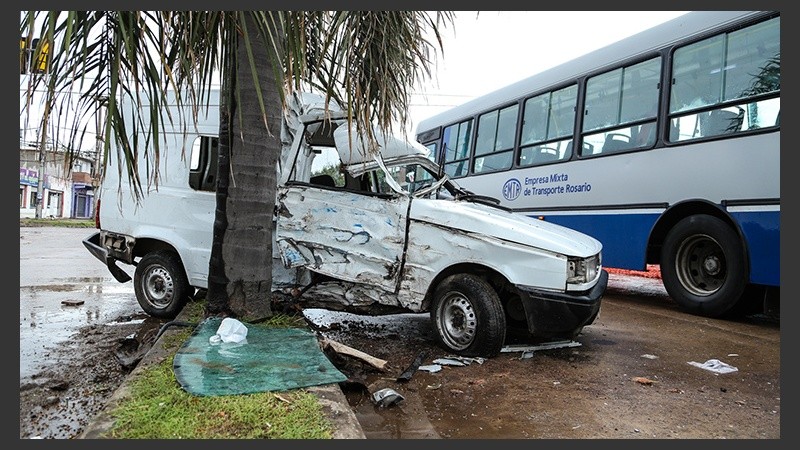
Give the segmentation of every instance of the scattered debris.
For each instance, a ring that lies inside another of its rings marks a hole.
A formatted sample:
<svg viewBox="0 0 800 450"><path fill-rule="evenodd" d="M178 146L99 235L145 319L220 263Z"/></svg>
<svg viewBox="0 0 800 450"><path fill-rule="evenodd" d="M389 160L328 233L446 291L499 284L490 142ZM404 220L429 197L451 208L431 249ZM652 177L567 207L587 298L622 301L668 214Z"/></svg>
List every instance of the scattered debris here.
<svg viewBox="0 0 800 450"><path fill-rule="evenodd" d="M481 364L485 363L485 358L481 357L474 357L456 356L451 355L446 357L446 359L451 360L455 360L461 362L465 365L469 365L474 362Z"/></svg>
<svg viewBox="0 0 800 450"><path fill-rule="evenodd" d="M376 358L368 354L333 340L324 337L321 341L323 348L328 348L339 354L345 355L359 359L365 362L371 366L381 371L386 372L388 369L388 362L382 359Z"/></svg>
<svg viewBox="0 0 800 450"><path fill-rule="evenodd" d="M541 350L546 350L564 348L582 346L580 342L568 340L570 341L555 341L532 346L524 345L509 345L502 347L500 351L503 353L512 352L531 352Z"/></svg>
<svg viewBox="0 0 800 450"><path fill-rule="evenodd" d="M450 393L455 395L459 395L464 393L464 391L459 389L450 389Z"/></svg>
<svg viewBox="0 0 800 450"><path fill-rule="evenodd" d="M273 395L279 400L285 403L289 404L293 403L292 402L279 394L278 395L277 393Z"/></svg>
<svg viewBox="0 0 800 450"><path fill-rule="evenodd" d="M427 384L426 389L432 390L436 390L440 388L441 388L442 384L440 383L435 383L437 384L428 385Z"/></svg>
<svg viewBox="0 0 800 450"><path fill-rule="evenodd" d="M375 404L381 407L386 407L394 405L400 401L405 400L403 396L394 390L390 388L384 388L377 391L372 394L372 399Z"/></svg>
<svg viewBox="0 0 800 450"><path fill-rule="evenodd" d="M433 361L433 363L438 364L444 366L466 366L467 364L463 362L456 359L446 358L438 358Z"/></svg>
<svg viewBox="0 0 800 450"><path fill-rule="evenodd" d="M427 354L424 352L420 352L410 366L397 378L397 382L406 382L410 380L415 372L416 372Z"/></svg>
<svg viewBox="0 0 800 450"><path fill-rule="evenodd" d="M737 357L740 355L735 353L731 353L726 356L731 357Z"/></svg>
<svg viewBox="0 0 800 450"><path fill-rule="evenodd" d="M247 343L246 337L247 339L248 329L244 324L238 320L230 317L225 317L221 322L216 333L209 338L209 343L216 344L221 342L226 343Z"/></svg>
<svg viewBox="0 0 800 450"><path fill-rule="evenodd" d="M643 358L650 359L658 359L658 356L650 354L644 354L640 356Z"/></svg>
<svg viewBox="0 0 800 450"><path fill-rule="evenodd" d="M60 303L66 306L79 306L84 304L85 302L82 300L64 300Z"/></svg>
<svg viewBox="0 0 800 450"><path fill-rule="evenodd" d="M647 385L652 385L656 382L648 378L644 377L633 377L631 380L640 384Z"/></svg>
<svg viewBox="0 0 800 450"><path fill-rule="evenodd" d="M716 359L710 359L703 363L699 363L694 361L689 361L688 364L717 373L721 374L735 372L739 370L735 367Z"/></svg>
<svg viewBox="0 0 800 450"><path fill-rule="evenodd" d="M418 370L426 371L430 373L434 373L438 372L442 370L442 366L438 364L432 364L430 365L425 365L419 366Z"/></svg>

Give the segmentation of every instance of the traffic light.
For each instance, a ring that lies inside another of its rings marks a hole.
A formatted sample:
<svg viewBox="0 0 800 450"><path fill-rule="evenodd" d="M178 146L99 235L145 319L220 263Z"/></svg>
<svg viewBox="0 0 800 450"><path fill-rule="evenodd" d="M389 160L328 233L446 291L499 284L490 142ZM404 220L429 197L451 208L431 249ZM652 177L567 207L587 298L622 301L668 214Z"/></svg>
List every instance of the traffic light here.
<svg viewBox="0 0 800 450"><path fill-rule="evenodd" d="M39 39L33 39L31 50L32 48L33 57L31 63L31 73L45 73L47 68L47 59L49 52L49 42L45 41L42 44L39 48Z"/></svg>
<svg viewBox="0 0 800 450"><path fill-rule="evenodd" d="M28 70L28 54L27 37L20 37L20 74L26 74Z"/></svg>
<svg viewBox="0 0 800 450"><path fill-rule="evenodd" d="M49 42L45 41L39 46L40 39L36 38L31 41L29 46L27 37L20 37L20 74L33 73L45 73L47 68L47 59L49 55Z"/></svg>

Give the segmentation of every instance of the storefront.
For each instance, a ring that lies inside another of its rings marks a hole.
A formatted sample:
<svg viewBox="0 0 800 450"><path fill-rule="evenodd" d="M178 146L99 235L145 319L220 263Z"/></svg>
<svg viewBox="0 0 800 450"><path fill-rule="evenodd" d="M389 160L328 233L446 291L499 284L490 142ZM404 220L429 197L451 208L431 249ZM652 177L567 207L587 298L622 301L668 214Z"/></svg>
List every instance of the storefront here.
<svg viewBox="0 0 800 450"><path fill-rule="evenodd" d="M72 205L73 205L71 217L76 218L92 218L94 213L94 192L91 184L79 183L73 183L73 196Z"/></svg>

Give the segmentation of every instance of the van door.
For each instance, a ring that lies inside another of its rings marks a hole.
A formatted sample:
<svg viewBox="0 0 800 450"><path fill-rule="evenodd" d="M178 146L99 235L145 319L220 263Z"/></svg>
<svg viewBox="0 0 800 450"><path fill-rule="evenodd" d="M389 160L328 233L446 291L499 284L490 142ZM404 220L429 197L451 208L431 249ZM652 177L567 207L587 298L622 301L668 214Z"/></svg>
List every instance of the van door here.
<svg viewBox="0 0 800 450"><path fill-rule="evenodd" d="M405 196L350 190L344 188L344 177L333 183L322 183L321 178L313 177L314 182L289 181L286 186L279 187L278 193L276 242L280 250L282 259L287 268L300 267L339 279L378 287L396 293L405 245L408 209L410 198Z"/></svg>

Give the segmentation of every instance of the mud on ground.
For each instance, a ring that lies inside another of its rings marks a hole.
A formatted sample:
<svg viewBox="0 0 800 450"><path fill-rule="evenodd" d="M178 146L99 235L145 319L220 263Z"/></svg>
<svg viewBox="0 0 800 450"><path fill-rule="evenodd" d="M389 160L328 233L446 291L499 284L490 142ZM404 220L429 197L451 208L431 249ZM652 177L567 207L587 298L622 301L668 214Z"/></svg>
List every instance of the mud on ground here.
<svg viewBox="0 0 800 450"><path fill-rule="evenodd" d="M111 324L95 324L83 328L61 347L47 354L47 368L40 371L28 379L20 381L20 439L71 439L77 437L93 417L102 410L106 403L148 349L152 346L162 322L143 315L134 317L120 317Z"/></svg>

